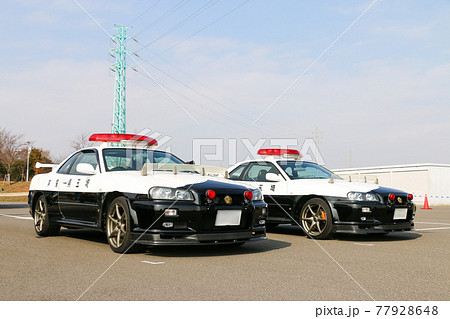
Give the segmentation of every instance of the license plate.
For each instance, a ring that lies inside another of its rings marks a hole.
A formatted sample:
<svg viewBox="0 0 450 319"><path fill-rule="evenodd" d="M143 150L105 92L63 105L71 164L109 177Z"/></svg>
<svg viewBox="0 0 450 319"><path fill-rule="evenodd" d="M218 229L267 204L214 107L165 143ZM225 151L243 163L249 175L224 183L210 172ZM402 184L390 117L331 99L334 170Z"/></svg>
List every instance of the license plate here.
<svg viewBox="0 0 450 319"><path fill-rule="evenodd" d="M215 222L215 226L236 226L240 225L241 215L241 210L218 210L217 213Z"/></svg>
<svg viewBox="0 0 450 319"><path fill-rule="evenodd" d="M394 212L394 216L393 218L394 220L405 219L407 218L407 208L396 208Z"/></svg>

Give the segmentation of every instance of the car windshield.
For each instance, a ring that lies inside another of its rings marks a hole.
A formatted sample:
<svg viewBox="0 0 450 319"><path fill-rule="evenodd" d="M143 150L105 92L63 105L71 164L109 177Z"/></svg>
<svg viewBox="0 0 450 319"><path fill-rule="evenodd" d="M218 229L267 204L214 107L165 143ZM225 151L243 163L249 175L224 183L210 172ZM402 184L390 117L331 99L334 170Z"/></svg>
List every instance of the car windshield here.
<svg viewBox="0 0 450 319"><path fill-rule="evenodd" d="M309 162L295 161L277 161L278 165L282 168L291 179L329 179L333 176L334 179L342 179L342 178L328 170L314 163Z"/></svg>
<svg viewBox="0 0 450 319"><path fill-rule="evenodd" d="M157 163L180 164L184 164L183 161L171 154L165 152L141 149L112 148L114 149L104 149L103 154L105 165L107 171L140 171L145 163Z"/></svg>

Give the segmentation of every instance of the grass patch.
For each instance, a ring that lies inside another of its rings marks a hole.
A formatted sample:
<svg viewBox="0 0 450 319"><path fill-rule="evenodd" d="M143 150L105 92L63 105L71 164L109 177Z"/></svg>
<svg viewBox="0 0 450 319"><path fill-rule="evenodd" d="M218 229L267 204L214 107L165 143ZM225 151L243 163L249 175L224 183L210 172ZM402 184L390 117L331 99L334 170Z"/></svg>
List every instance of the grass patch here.
<svg viewBox="0 0 450 319"><path fill-rule="evenodd" d="M0 202L27 202L28 200L28 196L1 196L0 194Z"/></svg>
<svg viewBox="0 0 450 319"><path fill-rule="evenodd" d="M1 182L3 183L0 183L0 188L3 188L3 191L0 192L0 194L3 193L9 193L24 192L28 192L29 190L30 182L14 182L9 185L5 182Z"/></svg>

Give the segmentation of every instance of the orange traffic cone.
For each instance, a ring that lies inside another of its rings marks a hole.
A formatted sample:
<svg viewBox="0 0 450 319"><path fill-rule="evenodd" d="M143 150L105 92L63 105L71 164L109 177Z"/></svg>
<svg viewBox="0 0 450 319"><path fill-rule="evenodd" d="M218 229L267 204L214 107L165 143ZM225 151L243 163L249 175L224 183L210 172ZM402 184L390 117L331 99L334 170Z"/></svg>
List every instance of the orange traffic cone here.
<svg viewBox="0 0 450 319"><path fill-rule="evenodd" d="M425 194L424 207L420 209L429 210L433 209L429 207L428 198L427 199L427 194Z"/></svg>

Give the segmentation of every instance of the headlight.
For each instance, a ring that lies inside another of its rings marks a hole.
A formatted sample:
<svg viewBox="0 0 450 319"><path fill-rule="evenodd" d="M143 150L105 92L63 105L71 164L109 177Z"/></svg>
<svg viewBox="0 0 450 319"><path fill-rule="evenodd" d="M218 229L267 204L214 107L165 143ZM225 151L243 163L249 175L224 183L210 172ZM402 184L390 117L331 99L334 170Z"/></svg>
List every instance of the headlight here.
<svg viewBox="0 0 450 319"><path fill-rule="evenodd" d="M256 189L252 191L253 195L253 201L262 201L264 198L260 190L258 189Z"/></svg>
<svg viewBox="0 0 450 319"><path fill-rule="evenodd" d="M149 190L149 196L153 199L171 200L186 201L193 201L194 199L193 193L187 190L164 187L154 187Z"/></svg>
<svg viewBox="0 0 450 319"><path fill-rule="evenodd" d="M347 196L349 200L360 201L379 201L379 199L377 195L373 193L352 192L351 193L350 191L347 195Z"/></svg>

